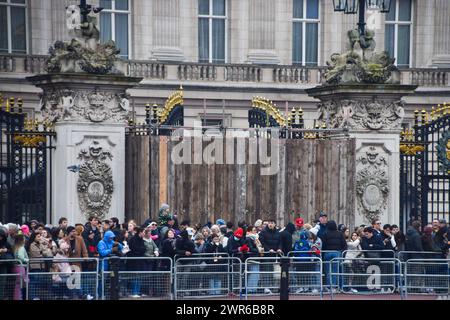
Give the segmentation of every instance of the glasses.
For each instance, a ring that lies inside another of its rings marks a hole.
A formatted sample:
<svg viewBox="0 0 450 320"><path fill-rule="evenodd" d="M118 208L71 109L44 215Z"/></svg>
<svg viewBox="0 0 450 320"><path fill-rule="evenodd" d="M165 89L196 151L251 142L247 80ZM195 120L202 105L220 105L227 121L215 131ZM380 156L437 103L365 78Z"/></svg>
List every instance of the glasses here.
<svg viewBox="0 0 450 320"><path fill-rule="evenodd" d="M381 225L381 222L376 222L377 225Z"/></svg>

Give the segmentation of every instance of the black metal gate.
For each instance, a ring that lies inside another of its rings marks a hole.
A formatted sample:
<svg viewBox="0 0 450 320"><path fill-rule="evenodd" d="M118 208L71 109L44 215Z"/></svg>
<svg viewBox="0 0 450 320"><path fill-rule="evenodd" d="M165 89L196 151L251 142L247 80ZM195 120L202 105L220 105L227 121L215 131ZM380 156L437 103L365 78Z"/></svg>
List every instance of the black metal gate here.
<svg viewBox="0 0 450 320"><path fill-rule="evenodd" d="M415 123L413 129L405 129L402 133L400 152L401 150L400 175L400 218L401 224L405 229L411 220L417 219L421 220L423 227L434 219L444 219L449 220L450 210L450 104L436 107L429 114L424 110L415 112Z"/></svg>
<svg viewBox="0 0 450 320"><path fill-rule="evenodd" d="M22 111L22 102L19 98L15 107L13 97L6 101L6 107L2 108L0 103L0 139L1 143L0 156L0 222L5 223L9 222L22 223L35 219L42 222L46 222L48 206L51 201L50 185L51 181L51 160L52 138L55 134L48 123L44 123L26 119L26 115Z"/></svg>

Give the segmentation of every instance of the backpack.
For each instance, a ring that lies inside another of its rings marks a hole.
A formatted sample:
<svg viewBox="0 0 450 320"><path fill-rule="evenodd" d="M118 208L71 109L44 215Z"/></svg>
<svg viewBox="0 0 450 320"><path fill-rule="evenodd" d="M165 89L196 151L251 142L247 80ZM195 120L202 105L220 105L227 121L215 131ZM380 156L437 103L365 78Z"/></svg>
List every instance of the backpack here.
<svg viewBox="0 0 450 320"><path fill-rule="evenodd" d="M293 248L296 253L293 255L296 257L309 257L311 256L310 251L311 251L311 247L309 242L308 239L301 236L299 240L296 241Z"/></svg>

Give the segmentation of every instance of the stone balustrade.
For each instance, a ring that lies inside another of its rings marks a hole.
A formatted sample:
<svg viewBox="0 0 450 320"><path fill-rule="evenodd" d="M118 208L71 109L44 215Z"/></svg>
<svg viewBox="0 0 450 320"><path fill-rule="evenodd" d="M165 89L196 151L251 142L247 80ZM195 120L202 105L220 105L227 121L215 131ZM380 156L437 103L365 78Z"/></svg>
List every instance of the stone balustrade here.
<svg viewBox="0 0 450 320"><path fill-rule="evenodd" d="M210 82L239 82L285 84L292 84L317 85L323 82L326 67L308 67L293 65L264 65L242 64L216 64L194 63L173 63L153 61L149 60L145 61L130 60L126 62L128 66L127 70L130 76L142 77L148 80L164 80ZM410 84L427 87L450 87L450 68L411 68L401 70L401 83L406 85ZM46 73L44 68L46 56L40 55L0 54L0 73L22 73L35 74Z"/></svg>

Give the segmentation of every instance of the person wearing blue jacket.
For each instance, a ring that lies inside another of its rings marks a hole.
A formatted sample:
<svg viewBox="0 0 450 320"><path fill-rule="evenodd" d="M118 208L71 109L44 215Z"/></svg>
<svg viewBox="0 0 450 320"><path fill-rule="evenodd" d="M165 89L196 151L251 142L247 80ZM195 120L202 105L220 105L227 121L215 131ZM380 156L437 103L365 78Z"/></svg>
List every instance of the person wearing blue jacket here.
<svg viewBox="0 0 450 320"><path fill-rule="evenodd" d="M108 260L102 259L108 257L110 257L109 256L118 254L122 251L123 247L119 242L115 241L114 241L116 236L115 235L112 231L107 231L104 236L103 240L101 240L98 244L97 248L99 255L102 260L102 264L103 270L108 271Z"/></svg>

